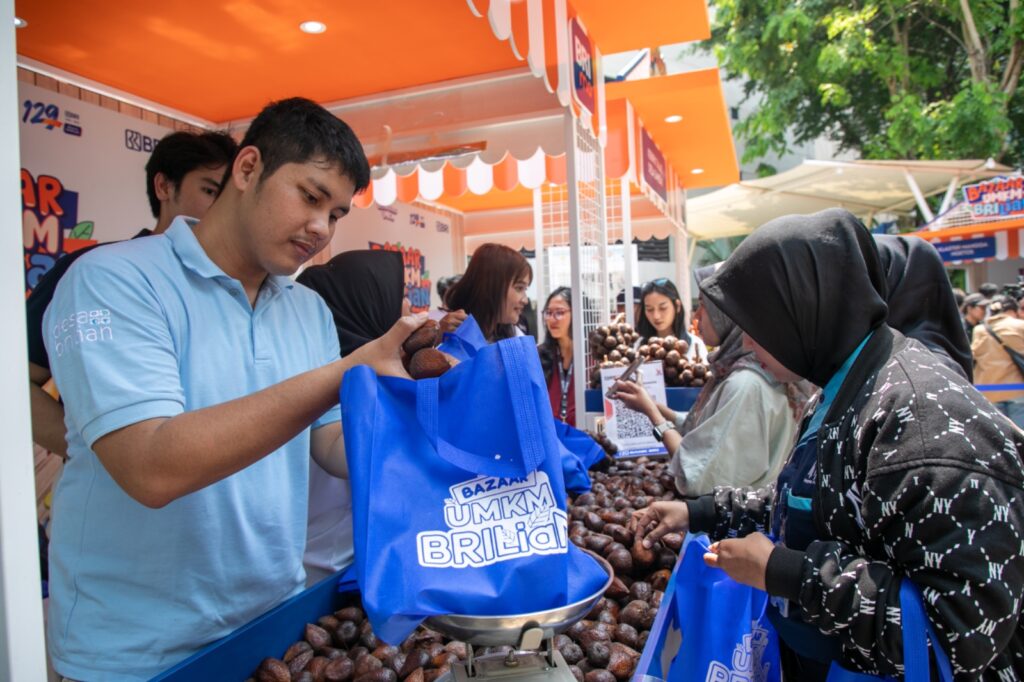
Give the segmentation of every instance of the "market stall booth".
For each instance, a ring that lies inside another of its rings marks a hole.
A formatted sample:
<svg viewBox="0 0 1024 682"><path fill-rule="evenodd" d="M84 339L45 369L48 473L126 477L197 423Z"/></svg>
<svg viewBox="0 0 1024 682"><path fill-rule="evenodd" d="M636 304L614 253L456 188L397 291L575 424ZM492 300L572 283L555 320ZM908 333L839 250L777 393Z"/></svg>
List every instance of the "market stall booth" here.
<svg viewBox="0 0 1024 682"><path fill-rule="evenodd" d="M983 181L963 183L958 189L958 200L951 191L944 205L945 210L915 233L935 246L949 270L955 273L961 287L969 291L975 291L981 283L990 282L1003 286L1020 284L1024 275L1024 253L1021 249L1024 226L1024 178L1018 173L1012 174L1001 168L1001 174Z"/></svg>
<svg viewBox="0 0 1024 682"><path fill-rule="evenodd" d="M615 285L631 286L635 278L625 257L621 279L609 279L608 244L618 238L628 245L634 232L685 235L685 189L735 180L737 171L717 74L709 72L603 86L601 54L708 37L704 2L654 2L627 9L594 2L499 1L438 4L425 13L418 2L350 7L180 3L157 12L133 3L116 3L99 12L69 2L17 8L27 25L17 35L21 112L23 252L19 300L60 256L88 244L126 238L150 220L143 200L141 167L154 142L171 130L224 128L240 133L257 110L270 99L299 94L323 103L354 127L374 165L374 181L320 260L350 248L400 249L407 262L407 291L418 308L432 307L432 279L462 269L465 257L481 239L503 241L499 232L521 232L540 257L543 288L569 275L580 311L585 296L591 308L574 320L577 343L609 315ZM557 275L542 265L545 247L566 247L569 266ZM685 268L685 238L679 238L677 264ZM103 173L95 173L97 157L109 162ZM583 375L587 355L575 354ZM322 25L297 28L310 18Z"/></svg>

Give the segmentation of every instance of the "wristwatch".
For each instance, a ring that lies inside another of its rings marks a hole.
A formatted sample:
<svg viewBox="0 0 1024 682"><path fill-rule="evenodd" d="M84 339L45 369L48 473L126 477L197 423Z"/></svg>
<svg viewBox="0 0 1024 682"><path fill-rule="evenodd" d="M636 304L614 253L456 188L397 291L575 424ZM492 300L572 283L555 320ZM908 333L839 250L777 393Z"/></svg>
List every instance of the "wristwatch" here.
<svg viewBox="0 0 1024 682"><path fill-rule="evenodd" d="M665 421L659 424L658 424L653 427L653 437L659 442L663 442L664 435L667 431L675 429L675 425L671 422Z"/></svg>

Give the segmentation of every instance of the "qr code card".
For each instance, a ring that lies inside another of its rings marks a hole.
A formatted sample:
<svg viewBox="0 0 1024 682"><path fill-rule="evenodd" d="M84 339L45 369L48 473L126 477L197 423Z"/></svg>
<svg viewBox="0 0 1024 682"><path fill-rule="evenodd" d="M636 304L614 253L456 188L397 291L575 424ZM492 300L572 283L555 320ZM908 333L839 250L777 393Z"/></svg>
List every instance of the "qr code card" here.
<svg viewBox="0 0 1024 682"><path fill-rule="evenodd" d="M611 387L624 371L622 367L601 368L601 391L604 403L605 434L618 448L617 458L635 457L668 454L663 445L654 438L653 425L648 417L625 406L621 400L606 397ZM664 375L664 365L660 360L642 364L639 370L639 379L656 404L667 404Z"/></svg>

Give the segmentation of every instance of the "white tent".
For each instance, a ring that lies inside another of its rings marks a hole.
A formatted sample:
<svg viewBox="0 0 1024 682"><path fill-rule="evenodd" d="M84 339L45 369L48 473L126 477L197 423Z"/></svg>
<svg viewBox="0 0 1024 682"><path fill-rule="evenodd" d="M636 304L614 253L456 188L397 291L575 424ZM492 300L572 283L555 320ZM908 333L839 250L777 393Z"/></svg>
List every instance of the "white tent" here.
<svg viewBox="0 0 1024 682"><path fill-rule="evenodd" d="M692 239L703 240L747 234L771 219L787 214L807 214L834 207L846 208L867 222L877 213L905 212L918 207L928 222L933 218L924 198L945 192L943 210L949 206L956 189L960 184L1010 173L1013 169L990 161L978 160L932 161L819 161L807 160L797 167L770 177L733 184L711 193L688 200L686 204L686 228Z"/></svg>

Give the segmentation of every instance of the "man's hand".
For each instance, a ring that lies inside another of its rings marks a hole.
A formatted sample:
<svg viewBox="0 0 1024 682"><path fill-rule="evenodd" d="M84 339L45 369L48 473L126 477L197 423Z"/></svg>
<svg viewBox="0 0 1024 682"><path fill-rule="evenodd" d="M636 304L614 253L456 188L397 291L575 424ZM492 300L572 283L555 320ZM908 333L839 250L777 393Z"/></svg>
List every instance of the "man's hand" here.
<svg viewBox="0 0 1024 682"><path fill-rule="evenodd" d="M637 540L642 540L644 547L650 548L665 534L673 532L687 532L689 521L688 508L686 503L677 501L659 501L651 504L646 508L635 511L628 524L628 530L634 533Z"/></svg>
<svg viewBox="0 0 1024 682"><path fill-rule="evenodd" d="M615 397L623 402L628 408L646 415L653 423L659 423L663 420L656 404L641 384L630 381L616 381L612 388Z"/></svg>
<svg viewBox="0 0 1024 682"><path fill-rule="evenodd" d="M704 556L705 563L709 566L722 569L735 581L762 590L766 590L766 569L769 558L775 546L771 540L761 533L753 533L742 538L722 540L711 545L708 552Z"/></svg>
<svg viewBox="0 0 1024 682"><path fill-rule="evenodd" d="M442 333L451 333L458 329L468 316L466 312L462 309L449 312L438 322Z"/></svg>
<svg viewBox="0 0 1024 682"><path fill-rule="evenodd" d="M409 378L408 374L402 364L401 357L401 346L406 339L426 322L428 318L426 312L402 317L385 335L362 346L348 356L353 365L369 365L379 376L393 376L405 378Z"/></svg>

